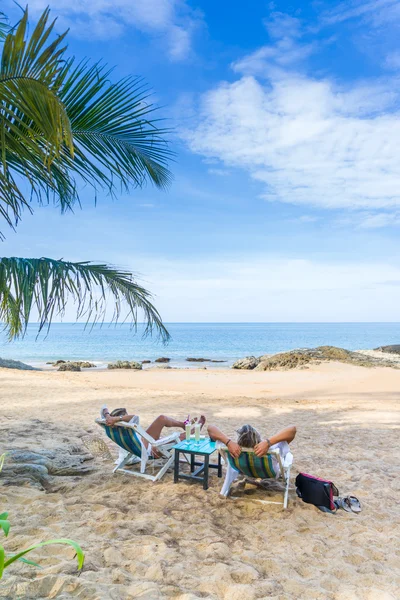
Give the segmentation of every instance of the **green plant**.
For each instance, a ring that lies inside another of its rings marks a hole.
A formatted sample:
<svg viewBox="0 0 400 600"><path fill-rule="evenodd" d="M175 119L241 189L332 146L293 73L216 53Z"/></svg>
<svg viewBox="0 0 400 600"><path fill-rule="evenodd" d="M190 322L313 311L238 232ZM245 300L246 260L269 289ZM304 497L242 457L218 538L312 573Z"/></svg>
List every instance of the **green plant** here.
<svg viewBox="0 0 400 600"><path fill-rule="evenodd" d="M0 41L2 48L0 59L0 215L10 227L15 228L25 208L32 212L34 200L41 204L52 202L65 212L80 202L79 191L84 185L92 187L95 196L101 188L114 197L118 190L127 191L150 182L159 188L166 188L172 179L167 163L171 155L165 136L166 130L159 127L159 119L153 117L155 109L148 100L149 94L141 79L127 77L115 83L111 81L112 71L102 64L76 63L74 57L66 57L65 33L54 37L55 21L49 23L49 11L47 7L30 35L28 28L28 9L24 10L21 20L15 27L9 27L4 14L0 12ZM138 310L143 310L148 333L155 329L165 342L170 337L151 301L151 294L136 283L132 274L107 265L94 264L88 261L76 263L42 257L37 259L21 258L0 258L0 316L11 339L24 334L32 312L39 314L39 328L49 326L55 314L63 313L68 297L77 304L77 317L104 319L106 298L110 296L114 301L114 320L118 321L122 301L127 305L127 316L136 326Z"/></svg>
<svg viewBox="0 0 400 600"><path fill-rule="evenodd" d="M24 550L12 555L7 556L4 547L0 544L0 580L3 576L4 570L17 560L33 566L39 567L40 565L23 557L26 556L25 555L43 546L57 544L65 544L73 547L75 551L79 570L83 568L84 560L84 554L82 549L78 543L72 540L64 538L60 538L58 539L50 540L34 544ZM8 537L9 531L11 526L8 517L8 512L0 514L0 527L3 531L5 536Z"/></svg>

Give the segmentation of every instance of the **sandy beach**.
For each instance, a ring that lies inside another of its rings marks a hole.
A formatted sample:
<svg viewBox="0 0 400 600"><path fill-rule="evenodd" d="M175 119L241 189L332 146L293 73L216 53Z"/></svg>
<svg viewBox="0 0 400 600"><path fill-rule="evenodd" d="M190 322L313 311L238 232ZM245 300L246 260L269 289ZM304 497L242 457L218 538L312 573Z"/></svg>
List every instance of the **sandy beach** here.
<svg viewBox="0 0 400 600"><path fill-rule="evenodd" d="M0 400L3 421L1 451L13 449L83 451L82 436L95 435L106 438L94 421L101 405L122 406L137 414L145 427L161 412L181 418L201 413L231 434L244 421L256 425L267 436L290 424L296 424L298 433L293 445L294 463L288 511L272 505L260 505L255 499L275 495L249 486L240 500L221 499L219 493L223 481L213 472L207 492L199 484L173 483L170 472L157 484L120 474L111 475L112 462L97 457L88 462L95 470L82 477L58 477L49 492L30 487L0 485L0 510L9 512L13 528L5 545L9 553L38 541L59 537L77 539L87 555L84 570L78 578L72 550L60 547L45 548L30 556L44 567L40 570L20 563L7 570L0 587L0 598L79 598L87 600L174 599L251 600L255 599L394 600L400 596L399 524L400 458L399 442L400 370L382 368L368 369L334 362L287 372L259 372L220 370L160 370L68 373L0 370ZM353 494L360 499L364 510L358 515L339 511L335 514L325 514L295 497L294 480L299 470L334 481L342 495Z"/></svg>

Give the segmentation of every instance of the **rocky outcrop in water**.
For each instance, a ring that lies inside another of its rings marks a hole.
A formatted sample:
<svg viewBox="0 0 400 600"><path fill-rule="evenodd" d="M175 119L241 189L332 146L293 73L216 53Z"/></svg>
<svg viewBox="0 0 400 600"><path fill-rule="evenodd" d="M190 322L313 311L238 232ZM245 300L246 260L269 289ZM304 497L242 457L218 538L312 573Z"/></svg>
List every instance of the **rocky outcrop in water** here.
<svg viewBox="0 0 400 600"><path fill-rule="evenodd" d="M74 363L82 368L95 368L96 366L95 364L88 361L74 361Z"/></svg>
<svg viewBox="0 0 400 600"><path fill-rule="evenodd" d="M310 355L300 352L288 352L286 353L278 354L267 358L259 362L254 371L280 370L286 370L304 366L310 363L313 359Z"/></svg>
<svg viewBox="0 0 400 600"><path fill-rule="evenodd" d="M391 361L386 358L382 358L375 357L358 352L353 352L342 348L331 346L322 346L312 349L300 349L277 354L271 356L265 355L258 358L253 356L238 360L234 364L232 368L262 371L275 370L287 370L297 368L306 368L311 364L318 364L322 362L335 361L366 367L373 367L382 366L386 367L399 368L399 363L395 361Z"/></svg>
<svg viewBox="0 0 400 600"><path fill-rule="evenodd" d="M0 358L0 368L6 368L22 370L38 370L33 367L22 362L10 359L4 359Z"/></svg>
<svg viewBox="0 0 400 600"><path fill-rule="evenodd" d="M155 360L156 363L169 363L171 359L166 357L160 357Z"/></svg>
<svg viewBox="0 0 400 600"><path fill-rule="evenodd" d="M375 349L375 351L393 354L400 355L400 345L388 345L386 346L382 346Z"/></svg>
<svg viewBox="0 0 400 600"><path fill-rule="evenodd" d="M109 363L107 367L109 369L126 369L141 370L142 368L142 364L138 362L134 361L117 361L114 363Z"/></svg>
<svg viewBox="0 0 400 600"><path fill-rule="evenodd" d="M204 362L219 363L223 363L227 361L221 360L220 360L204 358L189 357L185 359L188 362Z"/></svg>
<svg viewBox="0 0 400 600"><path fill-rule="evenodd" d="M96 366L95 364L88 361L73 361L58 360L55 362L50 361L46 363L51 365L55 367L58 366L58 371L74 371L79 370L83 368L95 368ZM73 368L75 367L79 367L79 369Z"/></svg>
<svg viewBox="0 0 400 600"><path fill-rule="evenodd" d="M77 364L72 362L68 362L60 364L57 370L60 371L68 371L79 372L81 371L81 367Z"/></svg>
<svg viewBox="0 0 400 600"><path fill-rule="evenodd" d="M260 360L261 359L254 357L256 356L249 356L242 359L237 360L232 366L233 369L237 369L252 370L259 364Z"/></svg>

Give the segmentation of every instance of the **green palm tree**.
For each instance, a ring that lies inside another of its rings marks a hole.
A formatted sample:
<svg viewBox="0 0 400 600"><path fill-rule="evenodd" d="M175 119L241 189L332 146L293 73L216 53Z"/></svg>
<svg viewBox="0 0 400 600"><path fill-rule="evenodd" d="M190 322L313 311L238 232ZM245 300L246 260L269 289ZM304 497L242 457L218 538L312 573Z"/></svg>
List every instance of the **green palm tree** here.
<svg viewBox="0 0 400 600"><path fill-rule="evenodd" d="M17 26L8 29L4 13L0 13L0 41L2 45L0 69L0 216L9 227L16 228L25 208L32 212L34 204L55 203L63 213L79 203L79 190L84 185L91 187L95 196L98 190L106 190L113 197L117 192L143 186L148 180L159 188L166 188L172 179L167 164L171 154L165 139L166 130L159 127L159 119L154 117L154 108L148 101L148 91L141 80L127 77L115 83L110 82L111 70L102 64L76 63L74 58L66 58L65 33L59 36L53 34L55 21L49 23L49 8L44 11L32 33L28 35L28 8ZM49 325L56 314L63 314L67 301L74 300L77 306L77 316L96 321L104 319L107 298L112 297L114 304L114 320L118 321L124 304L134 325L138 323L138 309L143 312L147 333L155 329L165 341L169 335L151 301L151 294L136 283L132 274L111 266L85 262L75 263L45 258L4 258L0 259L0 316L11 339L23 335L33 310L39 314L39 330Z"/></svg>

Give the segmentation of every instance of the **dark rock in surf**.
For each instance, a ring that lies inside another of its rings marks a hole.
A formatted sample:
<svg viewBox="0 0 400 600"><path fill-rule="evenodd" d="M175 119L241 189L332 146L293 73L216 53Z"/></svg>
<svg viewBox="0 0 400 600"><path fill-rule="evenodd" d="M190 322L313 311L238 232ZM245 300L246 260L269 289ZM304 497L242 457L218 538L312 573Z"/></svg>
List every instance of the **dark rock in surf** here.
<svg viewBox="0 0 400 600"><path fill-rule="evenodd" d="M67 363L59 364L58 371L68 371L79 372L81 371L81 367L77 364L75 363L69 362Z"/></svg>
<svg viewBox="0 0 400 600"><path fill-rule="evenodd" d="M142 368L142 364L138 362L134 361L117 361L114 363L109 363L107 367L109 369L124 369L141 370Z"/></svg>

